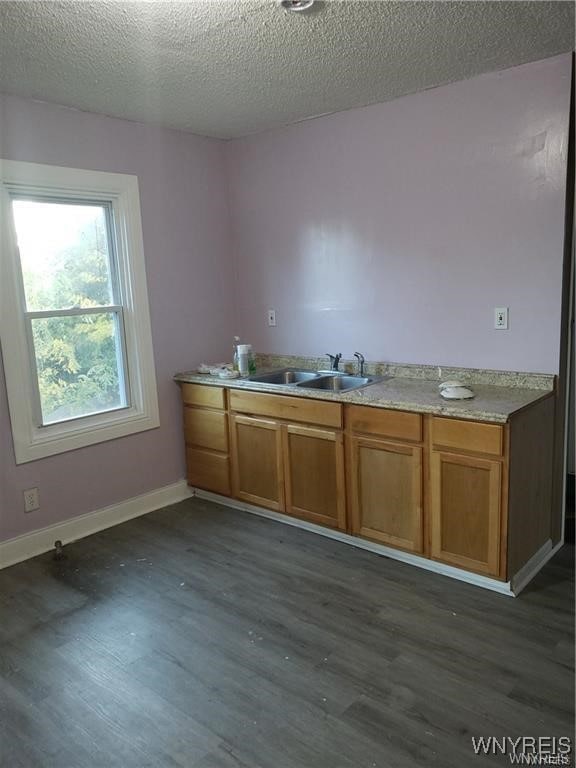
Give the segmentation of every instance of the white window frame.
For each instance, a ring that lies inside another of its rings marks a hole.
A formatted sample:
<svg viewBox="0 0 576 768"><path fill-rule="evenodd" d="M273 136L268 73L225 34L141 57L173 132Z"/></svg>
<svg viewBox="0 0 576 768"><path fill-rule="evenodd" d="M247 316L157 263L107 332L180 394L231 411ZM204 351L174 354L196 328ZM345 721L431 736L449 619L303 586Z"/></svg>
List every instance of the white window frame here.
<svg viewBox="0 0 576 768"><path fill-rule="evenodd" d="M3 357L16 463L23 463L158 427L160 423L147 289L139 197L138 178L131 175L77 169L0 159L0 341ZM127 407L41 426L37 409L35 358L25 320L26 309L21 269L12 214L11 195L105 202L112 206L119 288L124 323L125 347L126 387L130 400Z"/></svg>

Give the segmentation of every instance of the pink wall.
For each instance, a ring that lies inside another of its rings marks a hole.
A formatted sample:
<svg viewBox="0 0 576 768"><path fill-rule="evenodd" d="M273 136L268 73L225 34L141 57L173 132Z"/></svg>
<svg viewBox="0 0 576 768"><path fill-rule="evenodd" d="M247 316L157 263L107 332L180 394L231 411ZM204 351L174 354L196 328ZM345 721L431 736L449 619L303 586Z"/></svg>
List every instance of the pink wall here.
<svg viewBox="0 0 576 768"><path fill-rule="evenodd" d="M391 102L328 116L228 144L237 282L237 330L260 351L294 354L352 353L358 349L370 359L556 373L558 365L565 176L571 56L565 55L411 95ZM494 306L510 306L510 331L493 330ZM277 328L267 328L266 309L277 309Z"/></svg>
<svg viewBox="0 0 576 768"><path fill-rule="evenodd" d="M223 151L222 143L181 133L9 97L0 98L0 158L136 174L139 178L144 241L161 420L161 428L19 466L15 466L3 371L0 364L0 541L119 501L180 480L185 474L180 410L177 387L171 379L174 373L203 360L230 356L232 320L232 298L228 264L230 249ZM37 513L23 514L22 489L36 486L40 488L41 508Z"/></svg>
<svg viewBox="0 0 576 768"><path fill-rule="evenodd" d="M131 173L139 176L151 314L161 416L160 429L19 466L14 461L3 372L0 363L0 541L117 502L176 481L184 476L180 406L172 374L205 359L229 358L231 336L237 331L260 351L300 354L361 351L370 359L556 372L558 364L561 271L570 56L562 56L325 118L226 144L181 133L9 97L0 97L0 158ZM41 510L26 516L22 511L22 489L36 486L41 490ZM493 306L510 306L511 331L491 330ZM278 327L266 327L266 309L277 309Z"/></svg>

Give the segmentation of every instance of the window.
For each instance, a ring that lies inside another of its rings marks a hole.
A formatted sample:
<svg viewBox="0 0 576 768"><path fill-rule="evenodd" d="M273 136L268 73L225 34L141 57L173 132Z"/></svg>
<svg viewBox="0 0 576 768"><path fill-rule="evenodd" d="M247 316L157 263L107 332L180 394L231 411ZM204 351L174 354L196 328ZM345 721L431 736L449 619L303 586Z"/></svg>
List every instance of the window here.
<svg viewBox="0 0 576 768"><path fill-rule="evenodd" d="M64 202L53 199L12 196L12 210L23 282L25 323L36 371L38 423L44 425L125 407L130 403L126 384L124 354L123 310L116 277L117 273L112 244L113 221L110 204Z"/></svg>
<svg viewBox="0 0 576 768"><path fill-rule="evenodd" d="M137 179L131 176L0 160L2 235L0 258L1 339L17 463L20 463L159 426L158 410L146 286Z"/></svg>

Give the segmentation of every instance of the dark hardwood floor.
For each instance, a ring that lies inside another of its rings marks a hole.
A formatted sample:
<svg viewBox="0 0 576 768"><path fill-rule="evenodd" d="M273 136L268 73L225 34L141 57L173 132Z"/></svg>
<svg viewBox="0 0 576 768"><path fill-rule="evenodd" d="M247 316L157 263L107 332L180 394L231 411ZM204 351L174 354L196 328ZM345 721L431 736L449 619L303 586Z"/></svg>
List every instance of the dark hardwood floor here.
<svg viewBox="0 0 576 768"><path fill-rule="evenodd" d="M188 768L411 768L423 766L511 765L507 755L475 757L471 736L574 736L574 550L567 546L516 600L419 570L294 528L193 498L65 547L66 559L57 563L50 553L0 572L0 765L4 768L129 768L184 766Z"/></svg>

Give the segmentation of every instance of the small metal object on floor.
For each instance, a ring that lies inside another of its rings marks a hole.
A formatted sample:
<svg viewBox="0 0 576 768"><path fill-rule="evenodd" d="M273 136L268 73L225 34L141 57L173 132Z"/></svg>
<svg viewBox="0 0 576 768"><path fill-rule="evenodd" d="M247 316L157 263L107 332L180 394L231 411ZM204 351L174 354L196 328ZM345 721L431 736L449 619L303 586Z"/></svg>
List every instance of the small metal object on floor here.
<svg viewBox="0 0 576 768"><path fill-rule="evenodd" d="M56 561L61 561L66 559L66 555L63 550L63 546L61 540L56 540L54 543L54 547L55 549L53 559Z"/></svg>

